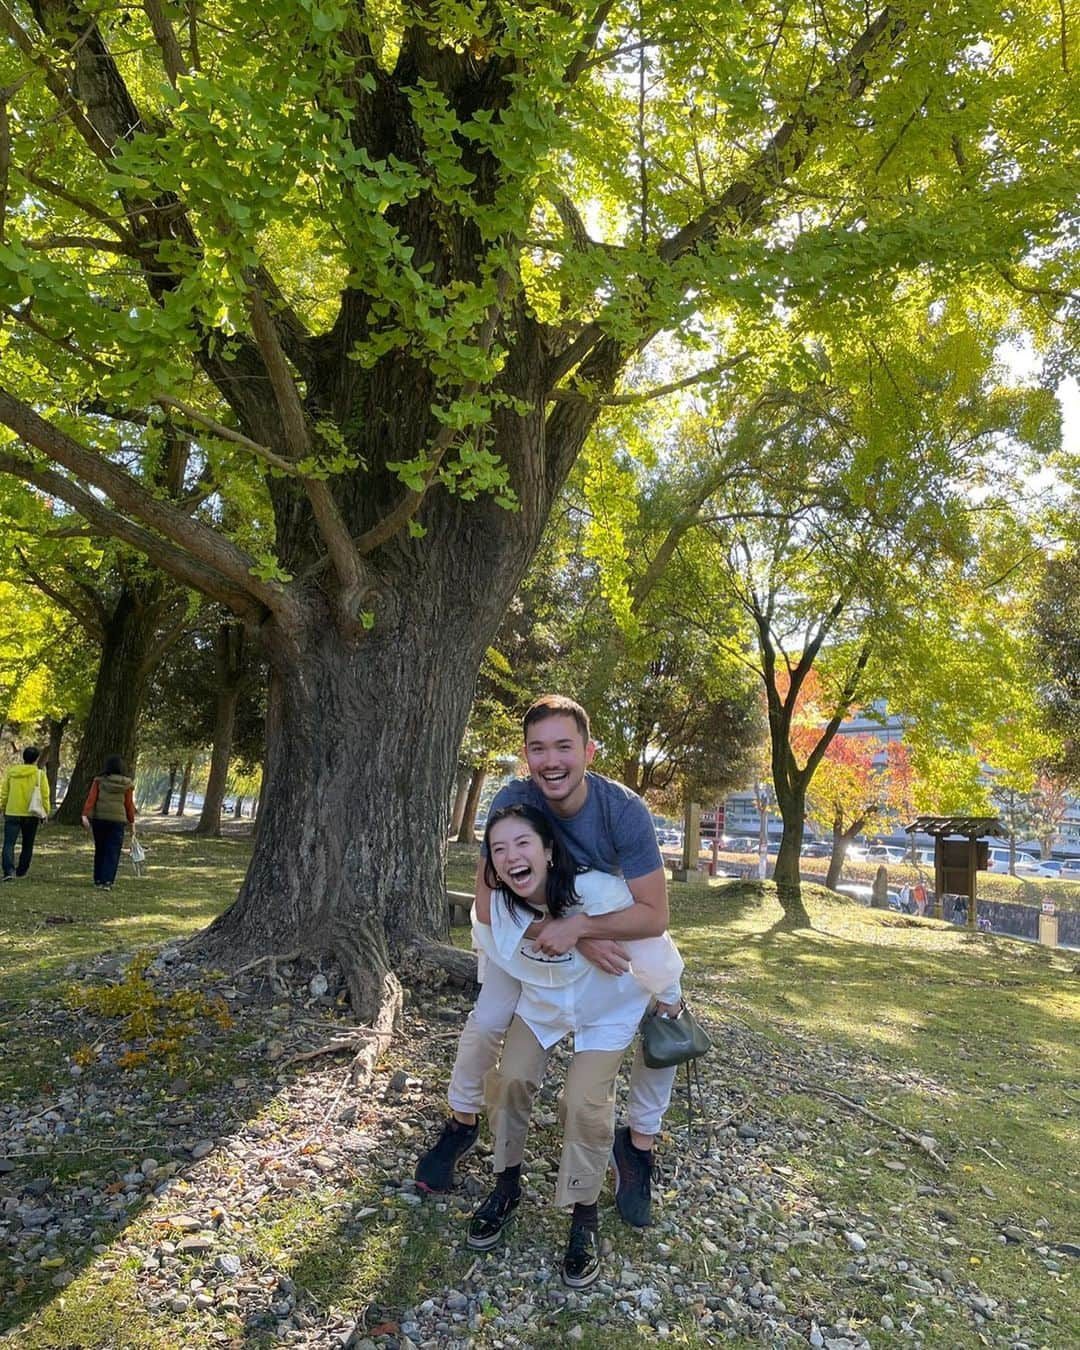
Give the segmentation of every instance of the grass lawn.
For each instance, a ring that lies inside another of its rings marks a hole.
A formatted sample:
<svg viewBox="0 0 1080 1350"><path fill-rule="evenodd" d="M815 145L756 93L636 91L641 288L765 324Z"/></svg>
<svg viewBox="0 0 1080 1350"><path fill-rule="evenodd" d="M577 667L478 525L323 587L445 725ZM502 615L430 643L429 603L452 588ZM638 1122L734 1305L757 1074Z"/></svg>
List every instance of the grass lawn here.
<svg viewBox="0 0 1080 1350"><path fill-rule="evenodd" d="M770 1120L789 1141L760 1163L786 1177L793 1204L854 1213L866 1227L890 1234L922 1269L947 1265L956 1281L969 1280L1031 1329L1026 1344L1064 1349L1080 1345L1076 1257L1055 1247L1080 1241L1076 1164L1080 1010L1074 956L849 904L816 887L804 888L814 930L789 934L769 883L672 884L672 930L688 963L687 989L697 1009L717 1025L737 1025L753 1033L757 1054L710 1055L702 1072L724 1078L745 1102L744 1117ZM71 1082L71 1046L27 1029L26 1011L58 998L68 967L97 954L178 939L208 922L235 894L250 846L242 840L201 841L176 833L148 833L149 873L141 880L124 873L112 893L92 889L89 844L77 831L45 830L29 880L0 888L0 1020L7 1043L0 1058L0 1097L31 1114ZM268 1204L247 1237L325 1301L361 1299L380 1289L385 1303L407 1303L421 1280L459 1278L416 1213L398 1234L393 1272L377 1243L346 1271L333 1241L312 1257L318 1223L337 1208L380 1203L360 1176L349 1193L297 1191L283 1210ZM0 1328L32 1350L180 1344L136 1305L130 1261L107 1240L87 1254L77 1281L60 1293L6 1288L0 1253ZM875 1346L922 1344L941 1348L1002 1344L991 1313L982 1330L944 1314L931 1297L918 1324L923 1340L878 1328L884 1314L899 1326L914 1297L901 1275L881 1270L846 1293L852 1326L861 1324ZM799 1297L825 1296L849 1279L851 1255L840 1243L799 1249ZM447 874L451 888L471 889L474 851L453 845ZM891 1127L930 1137L948 1165L944 1172ZM187 1350L204 1350L223 1323L210 1317L198 1337L184 1332ZM58 1176L72 1164L46 1152L38 1170ZM678 1330L684 1344L712 1344L691 1327ZM271 1124L276 1106L267 1092L260 1107ZM245 1346L265 1343L245 1336L225 1343ZM152 1223L152 1206L132 1224ZM73 923L50 924L50 916L71 916Z"/></svg>

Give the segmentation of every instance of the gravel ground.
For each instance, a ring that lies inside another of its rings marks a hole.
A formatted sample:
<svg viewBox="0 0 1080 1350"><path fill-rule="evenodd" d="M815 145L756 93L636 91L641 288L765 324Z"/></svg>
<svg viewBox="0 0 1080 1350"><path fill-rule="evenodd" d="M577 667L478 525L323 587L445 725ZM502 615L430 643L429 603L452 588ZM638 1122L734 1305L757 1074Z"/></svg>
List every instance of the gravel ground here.
<svg viewBox="0 0 1080 1350"><path fill-rule="evenodd" d="M46 1091L0 1107L0 1252L3 1304L40 1290L39 1304L74 1282L101 1286L132 1270L140 1304L184 1346L281 1344L305 1347L510 1347L577 1343L636 1344L637 1332L676 1343L825 1347L832 1350L921 1343L928 1320L956 1326L956 1343L1009 1347L1056 1346L1051 1310L1000 1305L978 1288L956 1236L950 1180L921 1149L874 1125L848 1165L908 1175L917 1195L937 1197L930 1261L905 1245L900 1212L884 1215L832 1206L806 1180L814 1168L803 1166L844 1108L824 1101L815 1130L796 1129L768 1109L785 1080L819 1082L859 1103L895 1084L934 1092L935 1084L892 1076L870 1056L856 1063L807 1038L781 1049L737 1021L711 1025L716 1048L703 1064L694 1134L679 1125L664 1139L654 1227L640 1235L620 1224L607 1191L601 1198L602 1277L586 1292L567 1291L557 1276L567 1220L551 1208L558 1154L557 1092L566 1056L560 1049L539 1101L525 1166L526 1195L505 1243L479 1258L465 1248L466 1216L490 1183L490 1159L483 1145L463 1165L462 1190L448 1197L420 1197L410 1181L415 1158L443 1118L442 1094L469 996L449 987L414 986L399 1039L369 1086L353 1092L341 1055L319 1055L296 1067L286 1062L348 1029L337 1008L335 975L287 966L208 986L227 1000L236 1021L231 1032L197 1031L188 1050L203 1069L226 1047L226 1077L123 1072L115 1062L130 1046L114 1021L43 1002L20 1014L12 1032L65 1047L93 1044L97 1058L82 1068L68 1058ZM319 1195L321 1218L332 1215L332 1244L359 1245L383 1224L389 1241L407 1243L410 1227L434 1233L440 1257L416 1301L343 1307L311 1296L291 1259L277 1259L259 1232L269 1208ZM1014 1227L1002 1215L986 1241L1026 1243L1051 1272L1069 1273L1077 1251ZM178 951L166 950L148 970L154 987L166 994L200 978ZM855 1312L868 1288L886 1310L872 1324ZM119 978L122 966L114 959L81 974L96 980Z"/></svg>

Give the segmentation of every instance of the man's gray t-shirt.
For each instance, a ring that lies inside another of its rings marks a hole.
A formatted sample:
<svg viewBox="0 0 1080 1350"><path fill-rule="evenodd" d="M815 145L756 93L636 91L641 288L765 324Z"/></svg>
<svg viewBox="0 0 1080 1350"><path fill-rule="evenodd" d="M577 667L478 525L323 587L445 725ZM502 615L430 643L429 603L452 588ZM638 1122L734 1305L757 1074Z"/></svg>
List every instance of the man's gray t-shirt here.
<svg viewBox="0 0 1080 1350"><path fill-rule="evenodd" d="M555 814L531 779L519 779L500 788L489 807L489 817L502 807L523 804L536 808L548 819L562 843L566 846L579 866L622 876L629 881L661 868L663 864L651 815L641 798L629 788L602 775L587 772L585 776L588 790L584 806L569 818Z"/></svg>

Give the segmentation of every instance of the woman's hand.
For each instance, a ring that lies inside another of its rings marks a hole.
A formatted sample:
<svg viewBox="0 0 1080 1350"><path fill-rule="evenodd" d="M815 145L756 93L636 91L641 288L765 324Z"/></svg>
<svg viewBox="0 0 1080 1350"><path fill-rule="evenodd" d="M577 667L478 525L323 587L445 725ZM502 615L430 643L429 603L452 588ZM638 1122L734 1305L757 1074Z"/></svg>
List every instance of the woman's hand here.
<svg viewBox="0 0 1080 1350"><path fill-rule="evenodd" d="M86 815L82 815L81 819L83 827L89 830L90 828L90 820Z"/></svg>
<svg viewBox="0 0 1080 1350"><path fill-rule="evenodd" d="M533 940L534 946L541 952L550 956L561 956L575 947L582 934L584 923L584 916L578 915L567 918L543 920L538 934Z"/></svg>
<svg viewBox="0 0 1080 1350"><path fill-rule="evenodd" d="M674 1003L665 1003L657 1002L655 1009L656 1015L672 1018L677 1017L682 1010L684 1005L681 999Z"/></svg>

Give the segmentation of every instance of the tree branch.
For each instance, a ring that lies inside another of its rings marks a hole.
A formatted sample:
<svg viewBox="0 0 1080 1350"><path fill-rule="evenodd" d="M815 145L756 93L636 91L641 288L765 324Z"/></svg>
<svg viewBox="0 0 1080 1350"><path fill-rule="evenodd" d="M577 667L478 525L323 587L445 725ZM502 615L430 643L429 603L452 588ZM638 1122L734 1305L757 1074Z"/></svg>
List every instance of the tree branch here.
<svg viewBox="0 0 1080 1350"><path fill-rule="evenodd" d="M182 583L211 597L243 617L254 619L261 617L260 607L254 596L211 567L157 536L103 503L100 499L60 473L12 455L0 452L0 471L17 477L66 502L84 518L101 527L103 532L128 544Z"/></svg>
<svg viewBox="0 0 1080 1350"><path fill-rule="evenodd" d="M306 419L297 387L280 342L275 325L254 275L249 272L245 278L249 287L249 309L255 338L268 372L283 426L287 448L295 460L310 457L313 450ZM341 586L340 607L345 617L353 619L363 596L368 591L368 579L339 508L326 482L301 474L304 488L311 504L315 520Z"/></svg>
<svg viewBox="0 0 1080 1350"><path fill-rule="evenodd" d="M595 398L572 388L553 388L547 396L549 401L581 401L598 407L621 406L633 406L664 397L672 393L715 379L749 359L751 352L745 351L736 356L683 378L639 392L635 391L617 395L611 395Z"/></svg>
<svg viewBox="0 0 1080 1350"><path fill-rule="evenodd" d="M253 575L254 562L249 555L214 530L152 494L131 475L85 447L39 416L33 409L0 386L0 421L20 438L75 475L105 492L122 511L127 511L185 551L188 560L184 570L204 568L227 582L233 597L227 602L231 608L237 608L235 591L244 593L284 619L296 620L295 601L280 583L264 581ZM173 558L164 569L177 575L178 562ZM85 516L94 522L103 518L99 510ZM118 513L108 512L108 517L118 522L125 519ZM149 554L144 538L135 546ZM92 495L82 491L82 497L96 502ZM65 484L69 481L56 474L57 481ZM58 491L57 496L70 501L70 497Z"/></svg>
<svg viewBox="0 0 1080 1350"><path fill-rule="evenodd" d="M176 87L179 77L188 73L187 66L171 23L160 0L143 0L143 7L150 21L154 36L160 48L164 67L171 84Z"/></svg>
<svg viewBox="0 0 1080 1350"><path fill-rule="evenodd" d="M871 80L868 59L881 48L892 47L907 30L909 21L887 6L867 27L845 56L836 61L828 74L806 95L798 109L781 125L741 178L730 184L723 194L680 230L663 241L655 251L656 260L669 266L699 248L724 231L732 235L758 220L769 195L797 170L816 145L815 135L825 108L840 96L853 100L864 92ZM575 340L552 363L550 381L554 385L584 360L605 337L607 325L603 313L585 327Z"/></svg>

